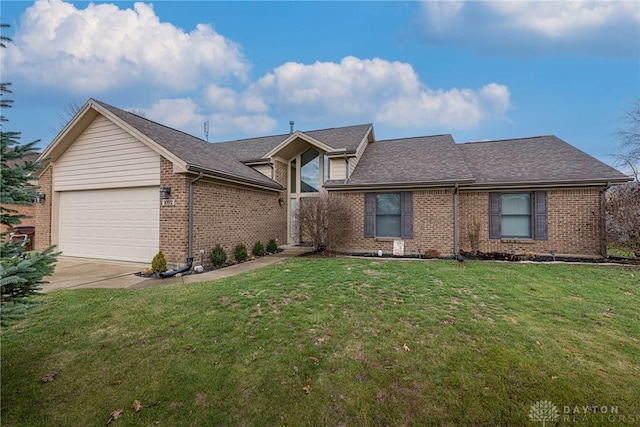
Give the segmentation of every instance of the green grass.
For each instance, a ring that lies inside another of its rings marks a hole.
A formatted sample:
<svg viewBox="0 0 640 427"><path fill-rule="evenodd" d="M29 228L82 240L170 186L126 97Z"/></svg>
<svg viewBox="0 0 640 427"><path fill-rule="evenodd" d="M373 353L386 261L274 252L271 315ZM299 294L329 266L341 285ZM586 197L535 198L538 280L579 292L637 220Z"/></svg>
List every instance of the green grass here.
<svg viewBox="0 0 640 427"><path fill-rule="evenodd" d="M542 425L529 421L529 410L536 401L549 400L557 406L561 416L554 425L575 425L574 414L564 417L564 406L617 407L613 423L599 412L577 414L582 423L609 425L640 421L640 268L622 267L465 262L465 269L450 261L396 261L301 258L222 281L136 290L80 290L51 292L29 318L2 332L1 425L6 426L104 426L113 410L124 407L124 414L110 425L204 426L208 425L249 426ZM144 408L136 414L131 408L132 401L140 400ZM57 373L53 381L44 383L40 379L52 371ZM310 395L302 389L309 384Z"/></svg>

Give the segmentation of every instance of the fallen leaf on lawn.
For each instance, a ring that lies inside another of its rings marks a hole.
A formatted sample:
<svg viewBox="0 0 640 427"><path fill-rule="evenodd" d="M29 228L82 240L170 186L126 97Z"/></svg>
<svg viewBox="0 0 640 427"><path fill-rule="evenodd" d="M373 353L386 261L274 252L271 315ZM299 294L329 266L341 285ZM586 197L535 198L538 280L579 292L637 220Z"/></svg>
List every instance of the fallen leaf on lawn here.
<svg viewBox="0 0 640 427"><path fill-rule="evenodd" d="M52 382L57 374L57 372L51 372L44 376L45 377L41 378L41 382L45 383L50 382Z"/></svg>
<svg viewBox="0 0 640 427"><path fill-rule="evenodd" d="M627 296L631 296L632 295L631 292L626 291L623 293Z"/></svg>
<svg viewBox="0 0 640 427"><path fill-rule="evenodd" d="M303 389L305 392L305 393L309 395L311 393L312 389L310 385L308 384L304 386Z"/></svg>
<svg viewBox="0 0 640 427"><path fill-rule="evenodd" d="M410 348L405 344L404 343L403 348L405 351L410 351Z"/></svg>
<svg viewBox="0 0 640 427"><path fill-rule="evenodd" d="M143 407L140 401L138 400L134 400L133 405L132 403L132 408L136 413L140 411L142 408Z"/></svg>
<svg viewBox="0 0 640 427"><path fill-rule="evenodd" d="M118 380L114 381L113 380L113 385L116 386L118 386L122 384L122 381Z"/></svg>
<svg viewBox="0 0 640 427"><path fill-rule="evenodd" d="M540 346L542 344L538 341L536 341L536 345Z"/></svg>
<svg viewBox="0 0 640 427"><path fill-rule="evenodd" d="M125 409L123 406L122 408L120 408L111 412L109 420L108 419L107 424L109 424L113 421L117 419L121 416Z"/></svg>
<svg viewBox="0 0 640 427"><path fill-rule="evenodd" d="M558 376L552 376L551 379L553 380L558 379Z"/></svg>
<svg viewBox="0 0 640 427"><path fill-rule="evenodd" d="M317 364L318 362L319 364L319 359L317 357L311 356L310 355L309 360L310 360Z"/></svg>
<svg viewBox="0 0 640 427"><path fill-rule="evenodd" d="M305 382L308 383L311 381L312 377L309 375L307 375L305 379Z"/></svg>

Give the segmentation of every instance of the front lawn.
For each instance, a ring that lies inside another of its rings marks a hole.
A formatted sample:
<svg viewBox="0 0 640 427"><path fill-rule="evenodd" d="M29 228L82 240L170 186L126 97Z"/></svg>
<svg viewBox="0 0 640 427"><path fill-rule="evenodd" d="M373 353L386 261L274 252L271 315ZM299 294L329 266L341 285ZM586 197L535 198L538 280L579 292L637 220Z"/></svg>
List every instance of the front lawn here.
<svg viewBox="0 0 640 427"><path fill-rule="evenodd" d="M6 426L105 426L113 410L125 409L111 426L198 426L221 425L270 426L541 425L544 417L557 419L545 425L636 425L640 419L640 268L622 267L465 262L463 268L452 261L389 261L343 258L332 259L300 258L222 281L135 290L79 290L50 292L26 320L2 331L1 425ZM528 415L538 401L551 401L559 413L543 412L535 424ZM136 399L143 406L139 412L131 408Z"/></svg>

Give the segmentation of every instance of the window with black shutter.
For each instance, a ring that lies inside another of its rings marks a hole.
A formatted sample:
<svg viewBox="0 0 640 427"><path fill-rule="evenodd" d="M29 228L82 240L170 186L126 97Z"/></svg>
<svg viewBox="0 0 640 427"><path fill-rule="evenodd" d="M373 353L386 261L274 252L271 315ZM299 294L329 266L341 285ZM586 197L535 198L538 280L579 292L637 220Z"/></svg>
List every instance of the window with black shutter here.
<svg viewBox="0 0 640 427"><path fill-rule="evenodd" d="M489 237L493 239L509 238L524 239L547 240L548 236L547 194L544 190L535 192L517 193L506 192L502 193L497 192L489 193L489 220L490 224Z"/></svg>
<svg viewBox="0 0 640 427"><path fill-rule="evenodd" d="M365 193L365 212L364 237L369 238L379 237L386 238L398 238L409 239L413 238L413 205L412 192L387 192L383 193Z"/></svg>

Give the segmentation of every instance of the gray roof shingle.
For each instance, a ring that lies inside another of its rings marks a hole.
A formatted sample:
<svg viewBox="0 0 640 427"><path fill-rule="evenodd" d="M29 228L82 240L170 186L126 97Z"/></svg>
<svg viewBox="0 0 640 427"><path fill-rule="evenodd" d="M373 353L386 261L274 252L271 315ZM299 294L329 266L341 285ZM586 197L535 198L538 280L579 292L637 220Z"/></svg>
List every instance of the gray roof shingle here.
<svg viewBox="0 0 640 427"><path fill-rule="evenodd" d="M228 156L214 148L214 144L208 142L196 137L160 124L104 103L93 100L97 103L179 158L189 165L211 172L216 175L234 178L251 183L277 189L284 188L278 183L270 179L261 173L243 164L233 157Z"/></svg>
<svg viewBox="0 0 640 427"><path fill-rule="evenodd" d="M542 136L538 137L493 141L457 144L465 160L478 185L491 184L541 183L591 181L608 181L617 182L629 180L624 174L585 153L555 136Z"/></svg>
<svg viewBox="0 0 640 427"><path fill-rule="evenodd" d="M372 142L364 152L358 164L346 184L368 186L396 184L426 183L472 181L473 177L458 149L451 135L440 135Z"/></svg>
<svg viewBox="0 0 640 427"><path fill-rule="evenodd" d="M327 187L410 185L428 185L457 182L462 184L485 185L573 182L604 182L621 183L630 180L627 176L554 136L545 136L506 140L456 144L450 134L370 142L348 181L327 181ZM285 134L223 142L211 143L96 100L94 101L190 166L221 176L282 191L283 186L243 163L247 161L261 159L291 135ZM371 123L353 126L303 132L307 135L337 150L344 149L353 153L372 128Z"/></svg>
<svg viewBox="0 0 640 427"><path fill-rule="evenodd" d="M268 152L287 139L291 135L285 134L224 142L210 143L201 139L94 99L93 101L109 111L189 165L221 175L237 178L244 181L277 189L283 189L282 185L273 180L241 162L246 161L260 159ZM336 149L354 150L367 134L372 125L366 124L353 126L312 131L304 133Z"/></svg>

